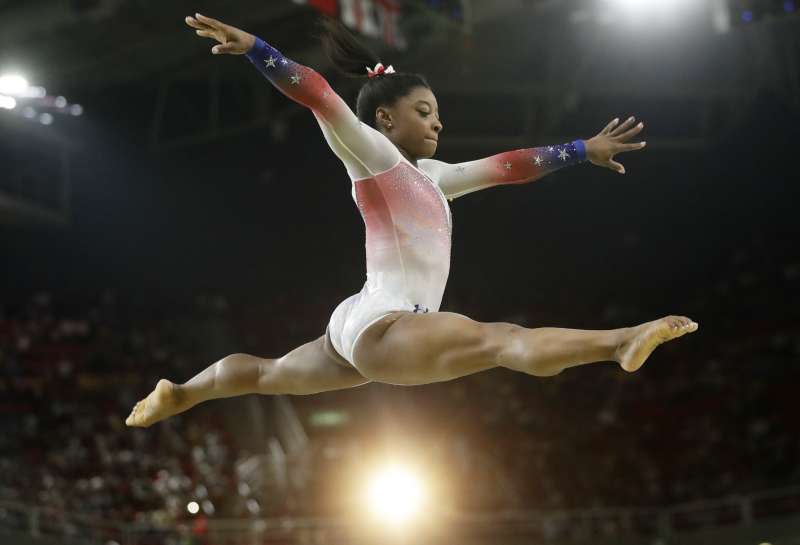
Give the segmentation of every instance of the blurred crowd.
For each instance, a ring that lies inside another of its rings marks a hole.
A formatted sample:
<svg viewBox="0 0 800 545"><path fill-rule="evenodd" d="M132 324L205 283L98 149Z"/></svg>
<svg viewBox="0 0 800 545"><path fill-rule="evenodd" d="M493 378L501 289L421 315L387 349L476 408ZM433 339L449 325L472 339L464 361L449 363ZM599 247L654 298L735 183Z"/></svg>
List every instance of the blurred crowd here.
<svg viewBox="0 0 800 545"><path fill-rule="evenodd" d="M94 294L39 291L0 305L0 500L52 508L47 524L58 524L59 513L164 527L205 517L259 517L275 514L336 514L348 507L342 479L363 464L378 445L389 450L400 435L421 460L439 468L445 497L439 505L461 512L518 509L572 509L609 506L653 507L746 493L800 482L800 430L791 407L800 361L799 262L790 241L771 241L768 251L758 236L732 250L728 259L680 310L702 324L697 334L659 348L640 372L628 374L612 363L577 367L550 378L534 378L500 368L450 382L411 388L369 385L345 392L291 398L310 438L311 476L293 489L287 508L271 513L265 495L237 476L236 465L250 455L241 447L245 426L231 426L233 415L200 407L146 430L127 428L123 423L132 406L162 377L188 378L210 363L230 353L245 351L274 356L302 338L304 330L283 319L266 322L261 309L233 306L224 296L203 294L190 297L134 297L103 289ZM608 305L600 315L582 316L579 305L569 309L573 320L597 323L597 329L654 320L650 310ZM315 413L331 409L347 416L341 425L318 427L312 423ZM321 324L334 305L318 302ZM530 323L529 315L507 316L509 322ZM187 510L187 501L196 501L196 514ZM469 314L468 301L458 311Z"/></svg>
<svg viewBox="0 0 800 545"><path fill-rule="evenodd" d="M70 520L71 513L91 517L95 520L136 522L159 527L187 519L187 498L196 499L201 511L212 516L224 502L235 483L234 464L238 453L235 439L228 433L223 419L210 412L187 422L178 417L159 427L145 430L125 427L124 420L135 402L155 384L151 377L178 370L220 349L220 340L211 332L224 317L214 301L201 298L186 307L170 303L147 307L131 301L121 304L111 290L95 296L95 301L74 297L59 298L44 290L17 304L4 304L0 318L0 427L0 500L48 508L40 526L60 526L66 535L80 531Z"/></svg>

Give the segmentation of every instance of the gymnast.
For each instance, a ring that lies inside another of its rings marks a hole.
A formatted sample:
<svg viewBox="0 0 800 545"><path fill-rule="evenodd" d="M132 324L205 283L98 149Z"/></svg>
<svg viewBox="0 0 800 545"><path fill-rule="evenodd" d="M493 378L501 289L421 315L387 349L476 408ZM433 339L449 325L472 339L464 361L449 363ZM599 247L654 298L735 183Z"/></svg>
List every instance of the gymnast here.
<svg viewBox="0 0 800 545"><path fill-rule="evenodd" d="M637 371L658 345L697 330L698 324L687 317L672 315L630 327L608 330L584 330L548 327L528 328L505 322L481 323L459 313L439 311L450 268L452 218L448 201L496 185L529 183L561 168L587 162L625 174L624 166L614 160L616 154L645 148L645 142L628 142L644 128L633 118L612 120L592 139L511 151L453 165L433 159L443 127L434 93L423 75L395 71L393 66L385 66L339 22L323 18L323 44L335 67L346 75L365 78L358 94L355 114L317 71L291 60L257 36L198 13L184 20L200 37L216 40L212 54L244 55L268 81L289 98L310 109L333 153L341 160L351 180L353 198L364 221L366 236L366 281L360 291L341 302L332 313L325 334L275 359L238 353L224 357L181 385L161 378L152 392L134 406L125 424L144 428L207 400L255 393L305 395L358 386L373 381L397 385L416 385L450 380L499 366L542 378L557 375L567 368L594 362L615 361L627 372Z"/></svg>

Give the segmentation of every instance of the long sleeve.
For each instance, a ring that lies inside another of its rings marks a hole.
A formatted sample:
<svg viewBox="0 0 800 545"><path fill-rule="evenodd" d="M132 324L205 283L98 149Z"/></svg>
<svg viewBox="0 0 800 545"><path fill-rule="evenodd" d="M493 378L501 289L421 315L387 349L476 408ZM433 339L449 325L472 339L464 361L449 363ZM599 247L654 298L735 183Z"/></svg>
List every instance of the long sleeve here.
<svg viewBox="0 0 800 545"><path fill-rule="evenodd" d="M578 164L586 160L585 144L581 139L560 145L521 149L504 152L478 160L454 164L450 164L431 159L419 160L419 166L437 181L445 196L450 200L477 190L503 184L518 184L531 182L562 168Z"/></svg>
<svg viewBox="0 0 800 545"><path fill-rule="evenodd" d="M313 69L290 60L260 38L256 38L256 42L246 56L251 63L279 90L288 97L312 110L322 129L325 137L333 151L344 163L351 175L356 174L367 176L389 169L399 161L400 157L399 151L384 135L360 121L346 103L330 86L325 78Z"/></svg>

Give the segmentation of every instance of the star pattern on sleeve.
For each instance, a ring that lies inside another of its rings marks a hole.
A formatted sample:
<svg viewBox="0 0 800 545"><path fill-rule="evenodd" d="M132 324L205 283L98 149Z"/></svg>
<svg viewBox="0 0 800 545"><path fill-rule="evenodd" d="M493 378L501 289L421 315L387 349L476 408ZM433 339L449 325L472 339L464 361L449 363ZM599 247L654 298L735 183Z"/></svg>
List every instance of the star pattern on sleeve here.
<svg viewBox="0 0 800 545"><path fill-rule="evenodd" d="M286 58L282 58L280 61L282 65L286 65L288 64L288 60Z"/></svg>
<svg viewBox="0 0 800 545"><path fill-rule="evenodd" d="M276 60L271 54L270 57L264 61L266 65L266 67L275 67L275 60Z"/></svg>
<svg viewBox="0 0 800 545"><path fill-rule="evenodd" d="M458 165L456 168L456 172L460 174L463 174L464 170L465 172L465 167L461 165Z"/></svg>
<svg viewBox="0 0 800 545"><path fill-rule="evenodd" d="M541 156L537 155L533 158L533 161L537 166L541 166L542 162L542 160Z"/></svg>
<svg viewBox="0 0 800 545"><path fill-rule="evenodd" d="M291 84L293 85L297 85L299 84L301 80L301 76L300 76L296 73L290 76Z"/></svg>
<svg viewBox="0 0 800 545"><path fill-rule="evenodd" d="M507 161L507 162L503 163L505 164L503 165L506 170L510 170L512 167L512 163Z"/></svg>
<svg viewBox="0 0 800 545"><path fill-rule="evenodd" d="M566 161L567 158L570 157L570 156L565 149L561 149L559 153L559 157L562 161Z"/></svg>

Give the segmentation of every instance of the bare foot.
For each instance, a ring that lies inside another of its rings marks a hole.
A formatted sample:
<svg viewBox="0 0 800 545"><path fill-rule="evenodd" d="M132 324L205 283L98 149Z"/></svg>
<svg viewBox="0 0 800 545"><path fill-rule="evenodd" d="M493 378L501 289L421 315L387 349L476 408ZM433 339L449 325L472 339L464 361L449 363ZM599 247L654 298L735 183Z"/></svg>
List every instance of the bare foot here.
<svg viewBox="0 0 800 545"><path fill-rule="evenodd" d="M147 427L182 411L178 402L178 393L176 385L165 379L160 379L155 388L145 399L141 400L136 404L125 422L127 426Z"/></svg>
<svg viewBox="0 0 800 545"><path fill-rule="evenodd" d="M656 347L665 342L695 331L699 328L697 323L684 316L668 316L657 320L645 323L632 328L627 338L616 350L615 359L625 371L632 372L638 370Z"/></svg>

